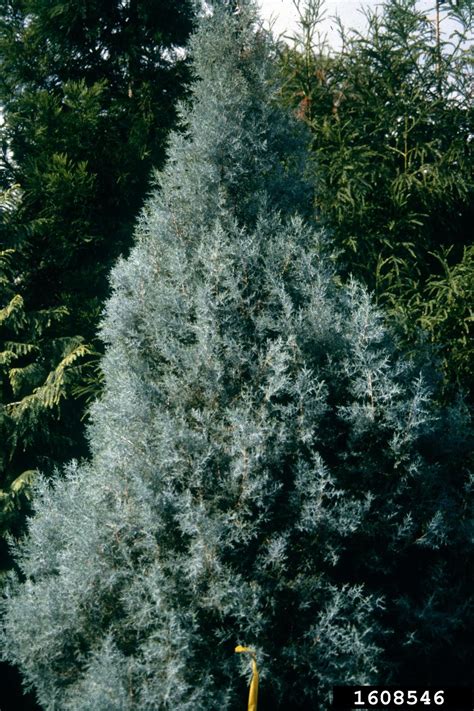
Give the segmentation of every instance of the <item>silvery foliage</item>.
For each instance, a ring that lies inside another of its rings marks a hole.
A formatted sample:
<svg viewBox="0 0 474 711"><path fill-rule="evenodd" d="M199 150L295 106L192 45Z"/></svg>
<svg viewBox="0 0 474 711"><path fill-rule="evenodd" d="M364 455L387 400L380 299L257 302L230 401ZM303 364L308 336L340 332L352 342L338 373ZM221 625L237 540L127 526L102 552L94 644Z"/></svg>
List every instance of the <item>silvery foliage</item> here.
<svg viewBox="0 0 474 711"><path fill-rule="evenodd" d="M6 658L19 665L27 685L35 689L41 705L49 711L243 708L248 666L232 649L239 643L256 647L262 678L262 698L273 699L273 708L324 708L331 684L369 683L377 680L384 608L390 602L377 595L377 574L422 535L427 546L442 545L441 466L425 461L420 443L434 428L426 385L399 357L367 293L358 284L338 285L325 238L305 220L312 198L303 176L306 135L275 105L271 40L255 28L252 4L242 5L238 13L219 8L201 24L192 45L196 78L192 108L182 106L185 130L172 136L167 166L139 221L136 247L115 269L102 332L108 346L103 365L107 389L92 413L90 464L71 464L64 479L39 482L27 538L15 546L20 577L11 581L4 607L3 643ZM373 571L368 585L363 571Z"/></svg>

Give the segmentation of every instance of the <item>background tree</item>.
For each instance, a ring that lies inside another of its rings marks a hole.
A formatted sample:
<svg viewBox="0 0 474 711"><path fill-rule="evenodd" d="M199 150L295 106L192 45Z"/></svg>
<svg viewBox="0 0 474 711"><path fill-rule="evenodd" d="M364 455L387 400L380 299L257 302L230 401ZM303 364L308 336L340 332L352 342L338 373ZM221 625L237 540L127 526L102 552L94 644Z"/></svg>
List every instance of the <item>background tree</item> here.
<svg viewBox="0 0 474 711"><path fill-rule="evenodd" d="M463 508L463 488L467 483L468 421L461 404L443 412L429 399L429 376L402 358L363 286L336 280L327 243L311 224L311 190L305 178L306 133L277 104L274 44L256 27L253 3L244 3L236 14L220 6L204 21L192 44L196 80L193 107L183 106L186 131L172 136L168 162L140 219L135 248L115 267L102 335L108 345L104 361L105 391L93 410L90 464L70 465L66 480L39 481L28 537L16 548L20 577L12 580L3 609L3 647L8 660L17 663L45 709L235 709L245 701L245 671L233 651L236 643L256 647L262 674L262 708L328 708L328 689L335 683L461 681L470 669L470 642L462 638L469 626L466 607L469 507Z"/></svg>
<svg viewBox="0 0 474 711"><path fill-rule="evenodd" d="M112 264L130 245L133 221L144 199L152 166L160 166L164 160L168 131L176 120L175 101L183 93L189 70L181 49L191 29L194 11L190 0L178 3L129 0L79 3L73 0L50 4L42 0L2 0L0 18L0 96L3 124L1 128L3 152L0 175L3 192L1 248L3 257L0 332L2 367L1 411L3 440L0 468L1 512L0 532L23 520L15 514L20 495L36 469L51 473L55 464L86 453L82 422L87 396L97 391L96 355L101 346L96 339L97 322L107 290L107 274ZM2 551L2 567L9 565ZM84 396L81 401L73 400L73 394Z"/></svg>
<svg viewBox="0 0 474 711"><path fill-rule="evenodd" d="M416 0L389 0L376 12L367 12L368 29L361 33L341 31L343 43L341 51L330 51L318 35L322 2L298 3L301 13L301 32L294 48L283 50L284 99L312 129L315 176L316 205L322 221L331 228L345 273L352 273L367 284L412 345L419 340L420 326L436 346L444 367L447 395L455 384L473 391L472 290L474 283L471 231L474 183L472 173L472 144L473 126L471 74L472 64L472 2L437 3L438 23L417 8ZM451 27L450 37L444 28Z"/></svg>

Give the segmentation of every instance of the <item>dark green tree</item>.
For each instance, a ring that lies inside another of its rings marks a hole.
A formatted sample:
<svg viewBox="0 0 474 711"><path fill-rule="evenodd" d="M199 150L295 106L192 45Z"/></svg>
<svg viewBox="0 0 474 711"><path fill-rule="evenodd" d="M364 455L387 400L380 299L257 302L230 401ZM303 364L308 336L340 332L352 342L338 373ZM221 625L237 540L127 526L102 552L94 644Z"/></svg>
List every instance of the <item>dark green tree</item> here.
<svg viewBox="0 0 474 711"><path fill-rule="evenodd" d="M388 0L375 12L368 12L368 29L360 33L342 31L343 49L331 52L317 34L323 3L314 0L300 4L302 20L298 45L281 53L285 82L283 98L312 129L315 172L316 206L322 221L331 228L344 270L363 280L402 330L408 344L417 343L421 328L437 348L443 364L448 394L455 384L472 391L474 373L472 343L472 290L474 279L471 244L473 213L472 137L474 128L471 89L472 45L469 40L472 29L472 2L438 4L438 13L432 17L413 0Z"/></svg>
<svg viewBox="0 0 474 711"><path fill-rule="evenodd" d="M114 269L102 335L108 345L103 362L106 389L94 407L90 431L92 462L70 465L65 479L38 481L28 536L15 547L19 576L11 579L3 609L2 644L6 658L17 664L45 710L237 709L245 703L245 666L233 651L236 643L256 648L262 677L261 709L326 709L332 684L416 679L417 683L459 681L469 667L470 642L458 644L470 622L466 604L469 509L463 507L462 489L467 483L468 420L461 403L447 413L435 408L429 396L429 375L402 358L365 288L336 279L326 238L311 226L312 192L305 178L306 134L277 104L274 44L256 25L253 3L240 3L239 12L219 6L203 22L192 43L195 74L192 109L182 107L185 131L172 136L168 162L139 220L136 247Z"/></svg>
<svg viewBox="0 0 474 711"><path fill-rule="evenodd" d="M0 463L1 530L9 529L22 492L36 469L51 473L55 464L86 453L82 422L87 397L101 386L96 373L98 320L107 291L107 274L117 257L130 247L133 222L146 193L151 168L163 164L168 132L176 119L175 102L184 92L189 70L182 48L192 27L194 12L191 0L178 3L129 0L123 2L106 0L79 3L75 0L52 3L42 0L2 0L0 8L0 101L2 109L2 155L0 185L4 193L0 246L4 259L0 317L2 456Z"/></svg>

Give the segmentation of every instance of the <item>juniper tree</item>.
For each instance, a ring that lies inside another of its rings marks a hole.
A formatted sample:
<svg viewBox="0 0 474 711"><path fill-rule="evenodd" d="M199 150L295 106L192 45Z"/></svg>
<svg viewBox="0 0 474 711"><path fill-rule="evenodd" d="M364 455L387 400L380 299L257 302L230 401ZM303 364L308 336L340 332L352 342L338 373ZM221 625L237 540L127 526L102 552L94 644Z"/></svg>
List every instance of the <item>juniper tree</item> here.
<svg viewBox="0 0 474 711"><path fill-rule="evenodd" d="M136 213L143 203L152 165L163 165L168 133L176 119L175 102L184 93L189 74L185 53L179 51L191 31L194 15L192 2L104 1L81 3L71 0L52 3L41 0L2 0L0 7L0 188L3 192L0 207L0 252L8 251L8 285L0 293L0 346L1 376L0 415L4 434L0 462L0 570L9 565L4 553L4 530L23 523L26 514L17 507L33 471L39 468L52 474L54 466L86 453L83 431L85 396L101 387L96 372L99 343L95 339L97 324L107 292L107 275L118 255L130 247ZM9 308L12 296L16 298L14 311Z"/></svg>
<svg viewBox="0 0 474 711"><path fill-rule="evenodd" d="M244 705L247 668L233 651L236 644L255 647L260 662L262 708L326 708L331 684L387 681L401 649L416 642L435 650L434 624L441 618L447 635L460 626L460 599L451 583L456 551L463 551L467 515L457 505L465 474L466 421L461 407L436 422L423 373L402 358L365 290L352 281L343 286L333 271L330 244L311 224L311 193L304 178L307 135L278 105L273 41L257 26L253 3L244 3L237 14L219 4L203 21L191 44L195 75L192 109L182 108L185 129L171 139L169 159L138 223L136 247L116 266L101 334L108 346L103 362L106 390L92 411L90 463L71 463L63 481L39 480L27 537L15 546L19 577L11 580L3 611L4 656L18 665L44 709L236 709ZM405 570L408 564L419 566L417 580ZM446 605L448 589L455 602ZM387 639L395 651L389 659ZM444 657L453 652L445 642Z"/></svg>

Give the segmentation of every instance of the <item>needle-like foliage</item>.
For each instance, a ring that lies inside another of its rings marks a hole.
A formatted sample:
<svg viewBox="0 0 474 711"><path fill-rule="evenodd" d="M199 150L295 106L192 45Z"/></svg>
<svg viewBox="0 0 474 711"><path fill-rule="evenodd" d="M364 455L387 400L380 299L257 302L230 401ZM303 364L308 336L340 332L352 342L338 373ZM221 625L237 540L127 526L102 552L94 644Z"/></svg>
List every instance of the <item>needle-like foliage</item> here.
<svg viewBox="0 0 474 711"><path fill-rule="evenodd" d="M151 167L164 164L169 131L176 121L175 101L184 94L189 74L183 46L193 26L194 10L192 0L96 0L79 3L75 0L2 0L0 7L0 523L0 574L12 564L6 553L5 533L19 531L25 522L29 484L38 469L53 476L54 468L86 453L84 435L85 401L101 390L97 369L100 345L94 337L107 294L107 276L118 255L130 249L135 218L148 190Z"/></svg>
<svg viewBox="0 0 474 711"><path fill-rule="evenodd" d="M90 464L71 464L66 480L39 483L27 538L15 547L20 576L11 582L4 608L3 644L7 658L18 664L45 710L239 709L245 704L246 665L233 651L236 644L254 647L259 661L262 709L327 709L330 685L386 681L395 664L384 649L438 643L429 637L440 615L447 635L461 625L459 596L450 584L452 550L462 550L467 514L458 508L459 491L464 478L465 419L461 408L448 421L435 419L424 377L400 357L366 291L355 283L338 285L326 240L312 228L308 214L312 196L303 175L307 135L277 105L273 80L274 52L270 38L256 27L252 2L235 9L218 6L203 22L191 45L196 78L186 131L173 135L168 163L140 219L135 249L115 269L102 334L108 345L103 364L106 384L103 397L93 410ZM417 566L421 580L406 573L407 565ZM455 600L445 616L447 589Z"/></svg>

